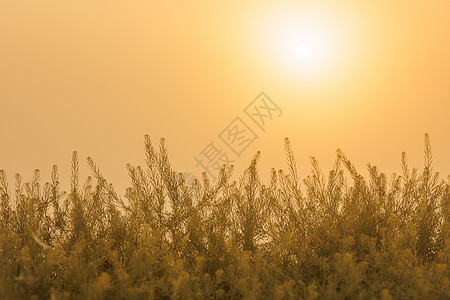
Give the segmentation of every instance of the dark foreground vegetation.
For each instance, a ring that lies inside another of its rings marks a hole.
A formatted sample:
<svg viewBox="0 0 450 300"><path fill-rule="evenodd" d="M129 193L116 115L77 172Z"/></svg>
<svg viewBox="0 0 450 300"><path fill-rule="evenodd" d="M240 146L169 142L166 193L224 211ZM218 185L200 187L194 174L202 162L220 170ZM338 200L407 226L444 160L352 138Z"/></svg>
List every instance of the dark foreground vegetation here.
<svg viewBox="0 0 450 300"><path fill-rule="evenodd" d="M316 160L312 158L312 173L300 183L290 143L286 140L287 171L272 171L270 181L262 183L257 172L258 153L238 182L231 180L231 167L223 168L216 183L211 183L205 178L191 185L186 184L182 176L171 169L163 140L156 150L149 139L145 138L146 168L128 166L131 183L123 200L106 181L93 161L88 159L93 174L81 185L79 181L77 153L73 155L70 193L61 192L57 166L53 167L50 182L41 186L37 169L32 180L25 184L17 174L14 186L8 186L5 173L0 171L0 299L450 299L450 187L433 172L430 142L425 136L425 167L419 172L408 167L406 155L402 155L401 174L388 177L372 165L368 165L369 178L362 177L342 152L338 151L335 167L326 176L322 175Z"/></svg>

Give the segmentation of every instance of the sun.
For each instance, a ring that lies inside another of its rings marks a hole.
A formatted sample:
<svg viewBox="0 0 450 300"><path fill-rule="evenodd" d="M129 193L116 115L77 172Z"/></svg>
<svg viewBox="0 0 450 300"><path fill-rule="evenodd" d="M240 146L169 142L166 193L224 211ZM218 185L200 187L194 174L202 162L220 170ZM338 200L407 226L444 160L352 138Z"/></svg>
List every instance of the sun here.
<svg viewBox="0 0 450 300"><path fill-rule="evenodd" d="M301 43L296 46L295 51L296 57L300 59L301 60L308 60L312 55L312 49L310 45L306 43Z"/></svg>
<svg viewBox="0 0 450 300"><path fill-rule="evenodd" d="M283 84L292 82L296 85L300 82L311 86L327 83L334 84L350 75L354 70L358 70L362 66L356 61L360 61L364 58L363 52L370 43L364 41L371 38L363 35L364 29L358 25L361 17L355 14L353 9L342 8L330 9L320 4L311 3L307 4L297 4L305 1L292 1L292 4L282 5L276 3L259 6L242 19L244 29L241 33L239 41L248 52L248 57L254 58L254 63L276 75L277 79L282 80Z"/></svg>

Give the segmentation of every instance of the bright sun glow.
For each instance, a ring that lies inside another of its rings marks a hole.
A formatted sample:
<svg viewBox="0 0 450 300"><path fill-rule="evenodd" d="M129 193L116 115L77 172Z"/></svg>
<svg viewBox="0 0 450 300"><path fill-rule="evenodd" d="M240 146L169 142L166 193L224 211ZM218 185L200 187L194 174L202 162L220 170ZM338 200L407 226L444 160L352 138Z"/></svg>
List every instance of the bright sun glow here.
<svg viewBox="0 0 450 300"><path fill-rule="evenodd" d="M310 45L306 43L302 43L298 45L295 50L295 53L298 58L302 60L307 60L311 57L312 53L312 49Z"/></svg>
<svg viewBox="0 0 450 300"><path fill-rule="evenodd" d="M358 26L355 26L355 18L350 10L338 9L334 10L326 9L319 5L292 5L272 5L261 8L258 12L253 12L255 17L250 21L246 19L248 31L244 38L252 37L246 41L253 46L253 53L259 53L260 62L266 66L270 65L283 81L290 80L294 82L310 82L314 81L321 84L328 81L336 84L345 74L349 74L358 56L358 45L363 45L363 37L358 36Z"/></svg>

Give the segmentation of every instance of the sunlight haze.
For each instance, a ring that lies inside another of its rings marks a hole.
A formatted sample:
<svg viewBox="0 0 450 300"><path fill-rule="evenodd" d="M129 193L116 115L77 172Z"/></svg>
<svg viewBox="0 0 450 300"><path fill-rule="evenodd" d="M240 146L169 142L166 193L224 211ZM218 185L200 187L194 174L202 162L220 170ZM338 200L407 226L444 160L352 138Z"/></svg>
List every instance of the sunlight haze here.
<svg viewBox="0 0 450 300"><path fill-rule="evenodd" d="M78 151L83 179L90 174L85 158L92 156L107 180L115 185L121 195L130 183L125 164L144 165L144 135L149 134L155 146L165 137L173 169L199 176L203 170L195 159L212 142L234 161L235 174L239 175L257 151L261 151L260 172L265 179L271 168L286 168L283 146L285 136L290 138L302 177L310 172L310 155L317 158L324 172L331 170L338 148L342 149L361 173L366 174L366 164L370 162L389 174L400 171L401 152L406 150L412 167L423 168L423 140L425 132L430 134L435 168L445 179L450 172L450 17L450 1L188 1L20 1L6 0L0 2L0 125L1 131L0 168L5 170L12 185L14 174L19 172L28 181L34 169L41 169L43 181L49 180L52 165L57 164L64 179L69 178L71 151ZM251 143L232 150L226 143L227 126L242 126L243 122L253 134ZM273 108L264 112L267 117L252 120L251 103L263 92L262 101Z"/></svg>

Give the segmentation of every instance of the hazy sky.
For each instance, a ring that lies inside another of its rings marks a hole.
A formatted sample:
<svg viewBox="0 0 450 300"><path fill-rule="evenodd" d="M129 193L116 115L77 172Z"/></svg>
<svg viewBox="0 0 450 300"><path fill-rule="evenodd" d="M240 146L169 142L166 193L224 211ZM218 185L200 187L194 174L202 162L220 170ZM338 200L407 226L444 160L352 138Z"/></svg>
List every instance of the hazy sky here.
<svg viewBox="0 0 450 300"><path fill-rule="evenodd" d="M120 194L129 182L125 164L144 164L143 135L149 133L155 145L165 136L173 166L176 170L198 174L203 171L195 162L194 157L201 158L203 150L213 145L233 160L239 174L257 150L261 151L260 171L264 176L271 167L285 168L283 142L285 137L291 138L302 177L310 171L309 156L316 156L325 172L331 168L337 148L341 148L363 174L368 161L389 174L400 169L400 153L406 151L413 166L422 168L424 132L430 134L433 148L435 171L450 174L450 1L274 1L62 1L31 1L1 0L0 5L0 169L6 170L11 182L17 171L29 180L34 169L41 169L43 180L48 180L51 166L56 163L61 169L61 181L68 181L71 152L79 151L84 176L89 173L85 158L91 155L108 180L117 186ZM271 112L272 120L265 116L264 132L243 110L251 111L257 105L261 114ZM282 112L264 109L261 98L251 102L263 91ZM304 45L311 54L300 58L296 55L299 45Z"/></svg>

